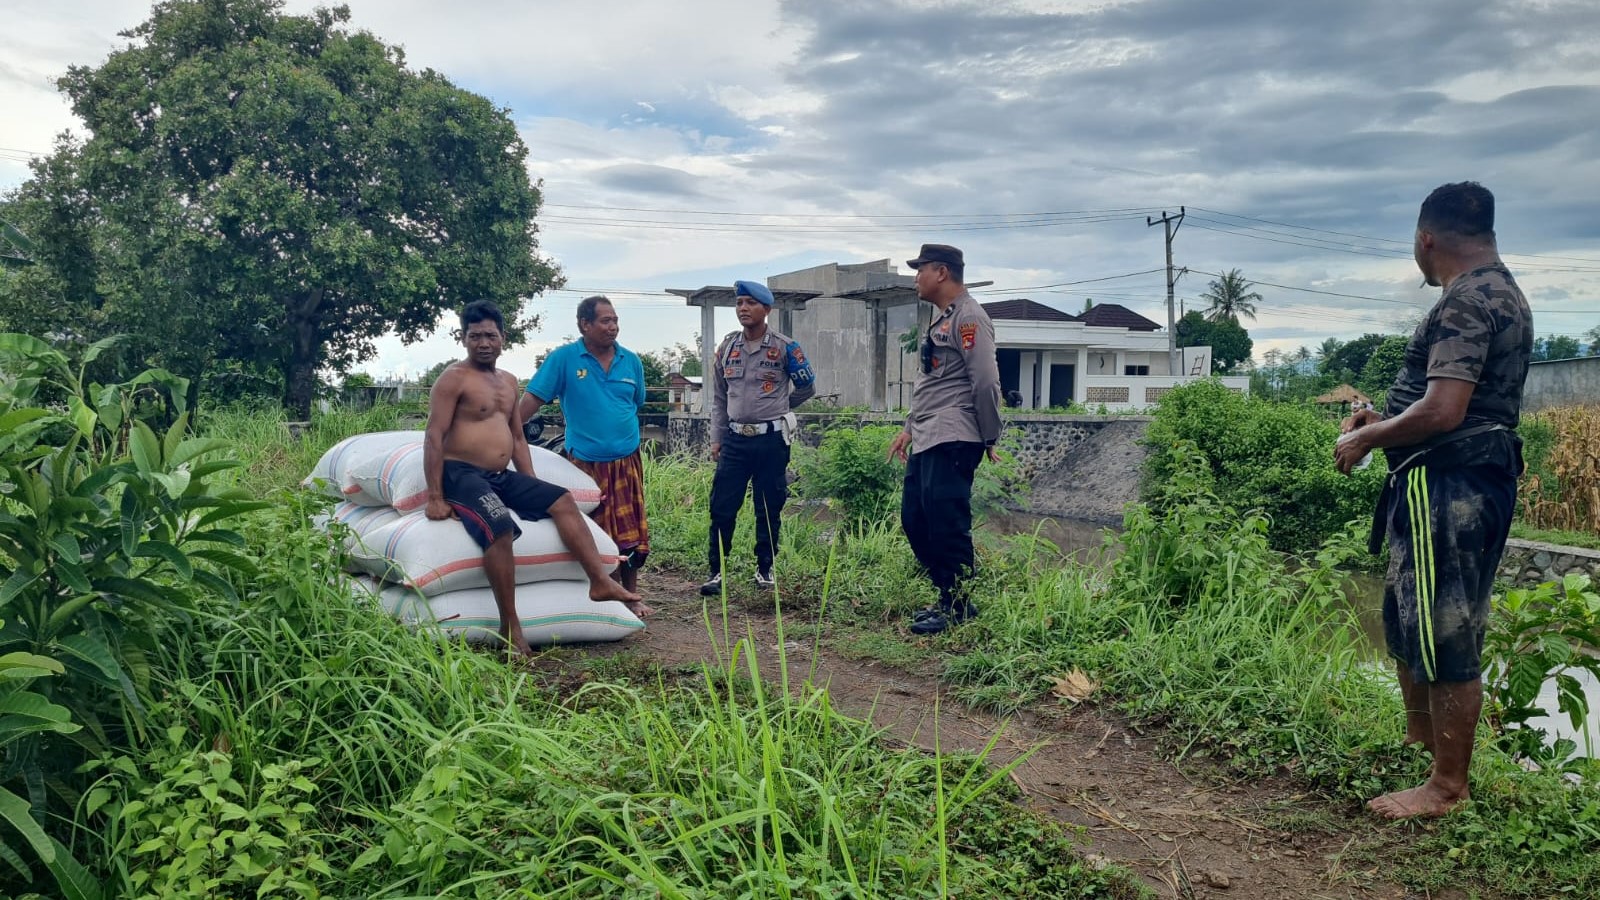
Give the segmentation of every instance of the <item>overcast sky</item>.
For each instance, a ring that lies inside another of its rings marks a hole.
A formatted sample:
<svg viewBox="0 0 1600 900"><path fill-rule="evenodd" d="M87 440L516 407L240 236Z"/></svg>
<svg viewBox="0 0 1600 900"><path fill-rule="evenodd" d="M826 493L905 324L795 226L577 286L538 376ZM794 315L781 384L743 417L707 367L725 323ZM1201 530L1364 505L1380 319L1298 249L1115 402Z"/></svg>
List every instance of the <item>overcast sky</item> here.
<svg viewBox="0 0 1600 900"><path fill-rule="evenodd" d="M911 258L922 241L953 243L967 252L969 281L994 280L980 299L1024 296L1077 313L1087 298L1120 303L1165 324L1162 235L1145 216L1188 208L1174 245L1181 299L1192 304L1213 274L1239 267L1265 297L1251 332L1261 353L1403 327L1438 296L1420 288L1409 248L1418 202L1443 181L1479 180L1497 194L1500 247L1531 300L1539 333L1581 335L1600 320L1600 6L1592 0L1341 2L1134 0L1127 2L819 0L540 0L351 0L354 24L404 48L411 66L434 68L509 109L530 149L530 173L545 182L541 248L561 264L571 289L536 301L547 322L532 344L508 353L506 366L527 370L536 351L574 334L573 309L581 295L607 291L617 300L625 344L644 351L692 339L699 315L663 290L760 278L820 263ZM150 6L123 0L0 1L0 190L27 178L26 160L76 123L51 82L71 64L99 64ZM446 337L407 348L385 340L373 373L416 372L458 353Z"/></svg>

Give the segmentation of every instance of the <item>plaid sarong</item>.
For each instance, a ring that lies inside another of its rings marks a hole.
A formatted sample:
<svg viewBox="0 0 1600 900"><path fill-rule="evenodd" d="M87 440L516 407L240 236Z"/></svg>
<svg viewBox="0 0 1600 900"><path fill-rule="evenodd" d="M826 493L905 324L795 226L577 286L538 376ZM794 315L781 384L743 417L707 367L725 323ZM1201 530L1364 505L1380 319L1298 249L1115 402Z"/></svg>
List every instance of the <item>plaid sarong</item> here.
<svg viewBox="0 0 1600 900"><path fill-rule="evenodd" d="M603 496L600 506L591 514L591 518L615 541L625 556L632 549L649 550L641 454L637 449L632 455L609 462L592 462L578 459L568 453L566 457L595 480Z"/></svg>

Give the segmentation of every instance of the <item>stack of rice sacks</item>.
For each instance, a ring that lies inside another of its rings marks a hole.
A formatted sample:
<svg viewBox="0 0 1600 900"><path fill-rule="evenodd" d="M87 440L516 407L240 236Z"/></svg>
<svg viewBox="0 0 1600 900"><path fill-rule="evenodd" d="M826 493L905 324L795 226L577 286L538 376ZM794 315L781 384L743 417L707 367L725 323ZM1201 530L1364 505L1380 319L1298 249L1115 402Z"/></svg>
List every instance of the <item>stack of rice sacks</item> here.
<svg viewBox="0 0 1600 900"><path fill-rule="evenodd" d="M339 523L346 527L346 552L356 582L399 620L476 642L498 642L499 616L483 565L482 550L456 519L429 521L424 512L427 500L421 431L368 433L347 438L327 451L303 484L340 500L318 524ZM563 544L552 521L519 521L523 535L514 542L516 605L526 639L531 645L618 640L645 626L622 602L591 602L587 578L576 557ZM586 516L597 507L602 497L594 480L556 453L529 446L536 476L568 489L582 511L602 557L611 568L619 558L616 543Z"/></svg>

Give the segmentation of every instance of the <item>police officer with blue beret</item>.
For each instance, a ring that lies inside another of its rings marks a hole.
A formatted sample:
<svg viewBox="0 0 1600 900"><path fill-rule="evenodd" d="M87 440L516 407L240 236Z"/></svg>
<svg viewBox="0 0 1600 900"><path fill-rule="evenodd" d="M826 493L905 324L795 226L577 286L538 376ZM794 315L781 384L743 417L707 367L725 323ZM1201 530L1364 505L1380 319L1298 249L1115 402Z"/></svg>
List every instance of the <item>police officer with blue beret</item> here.
<svg viewBox="0 0 1600 900"><path fill-rule="evenodd" d="M918 257L907 262L916 272L915 285L919 298L933 305L936 311L921 343L921 364L904 430L892 442L889 456L907 462L900 518L911 549L939 592L939 605L916 612L909 630L917 635L936 634L979 614L961 584L971 577L976 562L971 532L971 495L975 472L985 456L998 461L994 447L1001 433L1000 388L993 322L964 286L964 255L957 247L924 243Z"/></svg>
<svg viewBox="0 0 1600 900"><path fill-rule="evenodd" d="M799 343L766 326L775 297L763 283L743 280L735 282L736 314L742 328L724 337L714 358L710 446L716 466L710 501L709 579L699 588L702 595L715 595L723 589L723 556L729 548L746 491L753 487L756 538L757 586L766 589L774 588L773 563L779 539L781 512L787 498L787 467L797 424L791 410L815 395L815 375Z"/></svg>

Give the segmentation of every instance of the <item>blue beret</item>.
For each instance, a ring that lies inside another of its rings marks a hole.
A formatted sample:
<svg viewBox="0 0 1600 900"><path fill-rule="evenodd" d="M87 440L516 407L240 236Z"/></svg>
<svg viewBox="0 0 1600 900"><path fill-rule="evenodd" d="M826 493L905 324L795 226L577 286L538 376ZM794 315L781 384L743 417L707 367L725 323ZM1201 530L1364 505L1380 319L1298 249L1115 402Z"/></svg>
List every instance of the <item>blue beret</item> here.
<svg viewBox="0 0 1600 900"><path fill-rule="evenodd" d="M774 295L763 283L745 280L740 280L734 282L735 297L747 296L768 307L774 306Z"/></svg>

